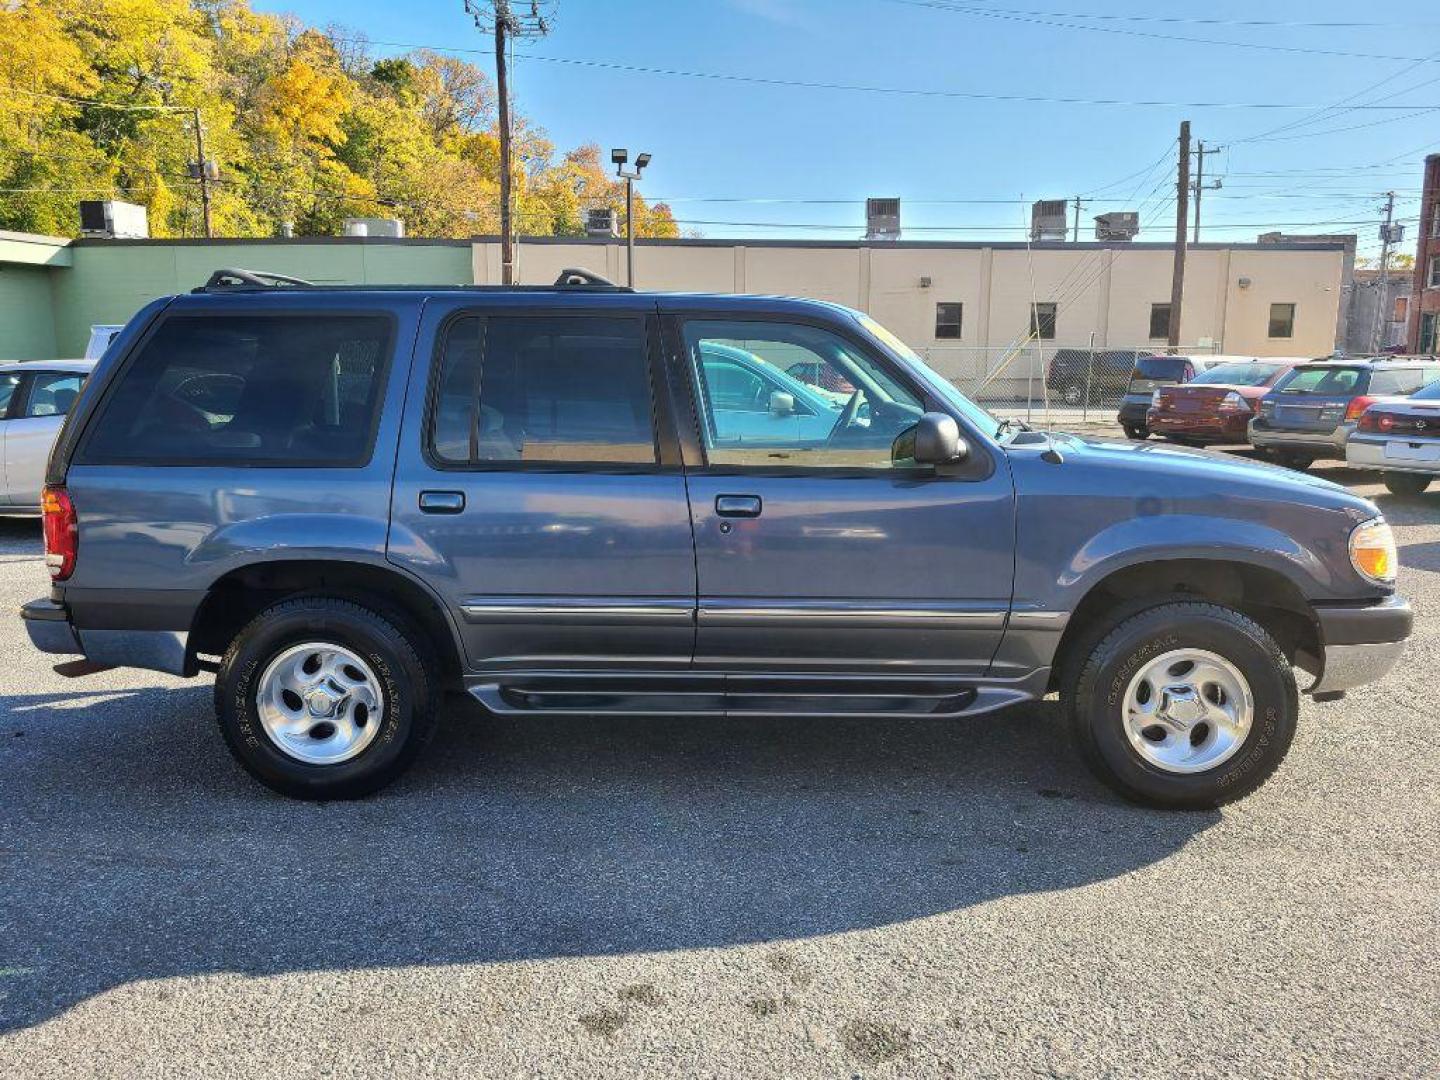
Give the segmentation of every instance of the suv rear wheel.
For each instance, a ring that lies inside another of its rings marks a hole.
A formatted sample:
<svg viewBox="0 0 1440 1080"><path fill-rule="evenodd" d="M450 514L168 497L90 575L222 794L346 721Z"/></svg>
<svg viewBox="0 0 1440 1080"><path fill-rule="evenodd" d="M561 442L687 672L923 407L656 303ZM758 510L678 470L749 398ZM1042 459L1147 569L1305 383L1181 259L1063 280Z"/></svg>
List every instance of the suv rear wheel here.
<svg viewBox="0 0 1440 1080"><path fill-rule="evenodd" d="M284 601L262 612L241 631L225 655L216 682L216 711L223 738L241 765L260 782L282 794L305 799L345 799L365 796L387 785L411 764L432 734L435 723L436 680L409 635L398 624L366 607L338 598L314 597Z"/></svg>
<svg viewBox="0 0 1440 1080"><path fill-rule="evenodd" d="M1137 424L1123 424L1123 430L1126 437L1132 440L1147 440L1150 432L1146 426Z"/></svg>
<svg viewBox="0 0 1440 1080"><path fill-rule="evenodd" d="M1293 738L1298 712L1298 693L1292 669L1278 645L1262 627L1236 610L1205 602L1173 602L1145 610L1118 623L1070 669L1062 693L1072 730L1083 756L1102 780L1126 797L1158 808L1207 809L1239 798L1259 788L1281 763Z"/></svg>

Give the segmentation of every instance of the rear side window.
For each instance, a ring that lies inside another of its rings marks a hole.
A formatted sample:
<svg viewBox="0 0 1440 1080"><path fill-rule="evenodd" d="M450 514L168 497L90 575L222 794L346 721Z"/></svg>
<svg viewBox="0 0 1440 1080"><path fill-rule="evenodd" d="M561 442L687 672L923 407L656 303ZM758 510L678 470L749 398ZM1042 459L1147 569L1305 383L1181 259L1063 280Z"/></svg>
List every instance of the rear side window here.
<svg viewBox="0 0 1440 1080"><path fill-rule="evenodd" d="M8 412L11 401L20 382L20 374L4 373L0 375L0 419L3 419Z"/></svg>
<svg viewBox="0 0 1440 1080"><path fill-rule="evenodd" d="M391 319L376 315L180 316L168 318L119 376L80 458L86 462L158 465L363 465L370 457L392 340Z"/></svg>
<svg viewBox="0 0 1440 1080"><path fill-rule="evenodd" d="M442 462L483 466L496 463L653 464L657 461L644 323L636 318L573 316L464 318L451 322L443 346L432 421L431 450Z"/></svg>
<svg viewBox="0 0 1440 1080"><path fill-rule="evenodd" d="M1364 369L1326 366L1322 367L1303 367L1295 369L1290 376L1282 380L1277 386L1278 391L1285 394L1298 395L1310 394L1328 396L1354 395L1364 393L1367 373Z"/></svg>
<svg viewBox="0 0 1440 1080"><path fill-rule="evenodd" d="M85 375L78 373L43 373L34 375L26 402L23 415L27 417L62 416L68 414L84 383Z"/></svg>

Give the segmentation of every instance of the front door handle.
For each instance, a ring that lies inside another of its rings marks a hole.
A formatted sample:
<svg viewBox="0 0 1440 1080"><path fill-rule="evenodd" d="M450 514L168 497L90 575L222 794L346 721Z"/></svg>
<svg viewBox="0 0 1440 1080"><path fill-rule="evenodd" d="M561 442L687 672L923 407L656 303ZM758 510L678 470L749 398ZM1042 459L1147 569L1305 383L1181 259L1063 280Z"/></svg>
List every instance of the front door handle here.
<svg viewBox="0 0 1440 1080"><path fill-rule="evenodd" d="M463 492L455 491L422 491L419 495L418 504L421 511L426 513L441 514L457 514L463 511L465 504L465 497Z"/></svg>
<svg viewBox="0 0 1440 1080"><path fill-rule="evenodd" d="M715 510L718 515L724 517L733 517L754 518L760 516L762 509L761 497L748 495L718 495L715 500Z"/></svg>

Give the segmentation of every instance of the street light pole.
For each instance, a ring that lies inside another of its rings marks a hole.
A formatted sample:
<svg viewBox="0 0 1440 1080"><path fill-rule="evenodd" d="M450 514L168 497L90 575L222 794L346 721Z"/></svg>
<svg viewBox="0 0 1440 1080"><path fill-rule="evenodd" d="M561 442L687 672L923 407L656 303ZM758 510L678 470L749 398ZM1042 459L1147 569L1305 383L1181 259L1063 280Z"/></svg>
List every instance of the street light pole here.
<svg viewBox="0 0 1440 1080"><path fill-rule="evenodd" d="M643 152L637 155L633 169L625 169L628 158L628 149L617 148L611 150L611 159L616 168L616 175L625 180L626 216L627 277L627 286L634 288L634 253L635 231L634 208L634 182L639 179L643 170L650 163L651 155Z"/></svg>

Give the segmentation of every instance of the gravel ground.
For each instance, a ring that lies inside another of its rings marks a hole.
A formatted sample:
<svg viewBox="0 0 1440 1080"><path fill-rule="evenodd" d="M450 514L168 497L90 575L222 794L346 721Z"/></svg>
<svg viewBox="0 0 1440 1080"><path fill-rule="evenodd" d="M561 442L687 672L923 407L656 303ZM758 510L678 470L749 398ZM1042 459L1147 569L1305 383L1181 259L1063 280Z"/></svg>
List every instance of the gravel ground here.
<svg viewBox="0 0 1440 1080"><path fill-rule="evenodd" d="M1402 544L1402 586L1420 616L1403 668L1335 705L1306 704L1288 763L1259 794L1218 814L1163 814L1122 804L1091 780L1070 754L1049 703L967 723L491 719L456 699L428 756L397 786L363 804L304 805L269 795L233 766L210 719L210 685L127 671L64 681L27 644L17 619L0 620L0 1077L183 1075L270 1077L423 1074L493 1076L1440 1076L1440 743L1435 730L1440 630L1440 494L1410 502L1379 496ZM34 523L0 523L0 610L45 592ZM1374 475L1330 471L1375 498Z"/></svg>

